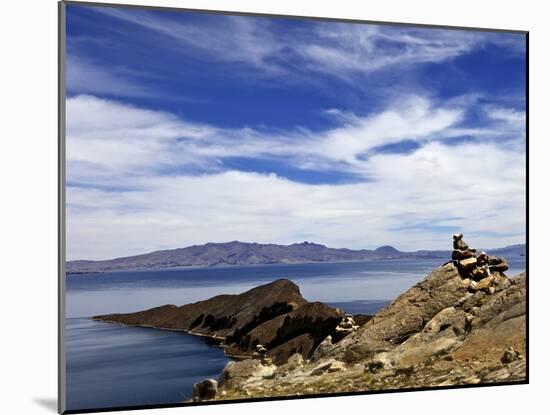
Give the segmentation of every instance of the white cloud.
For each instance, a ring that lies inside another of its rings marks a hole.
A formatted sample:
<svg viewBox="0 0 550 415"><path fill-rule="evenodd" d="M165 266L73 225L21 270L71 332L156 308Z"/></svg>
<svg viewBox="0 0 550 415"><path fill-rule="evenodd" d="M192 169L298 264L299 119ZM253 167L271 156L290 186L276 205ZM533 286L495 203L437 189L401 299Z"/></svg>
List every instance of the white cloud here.
<svg viewBox="0 0 550 415"><path fill-rule="evenodd" d="M282 31L276 21L270 18L249 16L202 15L188 20L183 13L180 19L164 16L159 12L154 13L120 8L101 7L94 10L139 26L167 39L186 46L210 60L242 63L255 69L251 74L256 76L292 74L305 81L311 81L311 73L323 73L345 80L355 80L356 75L366 75L388 69L409 69L413 65L448 61L490 44L496 44L514 53L524 52L524 38L520 35L439 29L417 28L368 24L358 24L335 22L303 22L298 26L286 25ZM159 46L172 48L160 42Z"/></svg>
<svg viewBox="0 0 550 415"><path fill-rule="evenodd" d="M322 155L340 161L345 161L355 165L363 164L357 157L379 146L400 142L405 139L416 140L425 140L433 137L435 133L440 133L459 122L462 117L462 108L434 108L429 100L425 98L415 96L413 97L404 97L389 108L379 113L363 118L357 118L341 127L327 132L319 144L317 151Z"/></svg>
<svg viewBox="0 0 550 415"><path fill-rule="evenodd" d="M317 134L302 130L274 135L251 129L228 130L188 122L169 113L147 110L112 101L89 96L79 96L67 100L67 148L68 180L82 185L69 187L67 193L67 217L68 259L99 259L212 241L243 240L248 241L290 243L308 239L335 247L366 248L391 243L402 249L447 247L449 235L422 225L455 226L476 237L469 239L474 246L492 247L524 241L525 183L523 136L518 135L513 146L502 145L498 140L450 145L435 141L438 137L453 137L463 116L464 108L456 103L437 103L425 97L411 97L367 117L350 114L342 118L340 127ZM364 175L371 181L342 185L313 185L293 182L278 176L222 170L220 160L227 156L270 157L302 167L306 165L319 169L338 169ZM404 139L414 139L421 143L420 149L408 154L371 153L366 159L360 156L380 145L399 142ZM487 115L491 122L488 133L503 130L518 120L519 115L508 109L494 108ZM187 168L196 168L193 175L188 174Z"/></svg>
<svg viewBox="0 0 550 415"><path fill-rule="evenodd" d="M66 64L67 71L66 76L66 87L69 92L109 95L112 96L144 96L151 95L151 91L144 87L140 82L132 80L125 71L120 68L106 67L94 64L92 61L68 53Z"/></svg>
<svg viewBox="0 0 550 415"><path fill-rule="evenodd" d="M446 30L430 29L422 29L356 24L335 23L331 25L319 25L316 34L316 38L311 44L296 49L305 59L310 61L312 67L335 75L346 76L350 73L368 73L380 70L385 68L398 66L402 68L414 64L429 63L436 63L455 58L480 46L484 38L482 34L470 32L458 32Z"/></svg>
<svg viewBox="0 0 550 415"><path fill-rule="evenodd" d="M101 7L93 10L138 25L178 43L188 46L210 59L242 62L271 71L276 70L276 66L268 64L266 59L276 54L282 48L273 37L267 28L269 22L264 21L259 25L255 19L237 16L216 16L215 23L205 15L202 21L184 20L179 20L167 17L161 17L156 13L119 8Z"/></svg>

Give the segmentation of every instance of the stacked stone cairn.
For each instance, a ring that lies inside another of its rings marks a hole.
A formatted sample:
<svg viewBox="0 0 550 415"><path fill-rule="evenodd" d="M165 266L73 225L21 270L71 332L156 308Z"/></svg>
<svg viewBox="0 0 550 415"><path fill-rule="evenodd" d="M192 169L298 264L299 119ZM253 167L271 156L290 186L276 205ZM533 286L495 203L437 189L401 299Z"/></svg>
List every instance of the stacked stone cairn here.
<svg viewBox="0 0 550 415"><path fill-rule="evenodd" d="M463 233L453 235L453 248L452 259L454 264L463 278L470 280L469 287L470 291L475 292L481 290L490 294L494 293L497 286L508 278L503 274L509 268L505 258L494 257L490 256L484 252L477 254L476 249L470 248L467 243L463 240Z"/></svg>
<svg viewBox="0 0 550 415"><path fill-rule="evenodd" d="M256 346L255 351L253 354L253 356L261 360L262 365L270 366L272 363L272 359L266 356L267 352L267 350L263 345L259 344L257 345Z"/></svg>
<svg viewBox="0 0 550 415"><path fill-rule="evenodd" d="M332 342L335 343L339 341L343 338L349 334L356 331L359 327L355 322L352 315L346 314L344 316L336 328L334 333L332 337Z"/></svg>

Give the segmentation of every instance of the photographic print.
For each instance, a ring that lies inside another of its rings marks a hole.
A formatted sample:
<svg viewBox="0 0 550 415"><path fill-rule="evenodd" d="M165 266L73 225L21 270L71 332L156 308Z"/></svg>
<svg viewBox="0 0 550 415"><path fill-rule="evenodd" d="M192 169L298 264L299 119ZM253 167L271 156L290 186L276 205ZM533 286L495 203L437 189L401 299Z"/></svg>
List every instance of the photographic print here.
<svg viewBox="0 0 550 415"><path fill-rule="evenodd" d="M60 389L62 412L155 407L485 385L527 383L527 74L527 33L388 23L62 2L60 6L62 195Z"/></svg>

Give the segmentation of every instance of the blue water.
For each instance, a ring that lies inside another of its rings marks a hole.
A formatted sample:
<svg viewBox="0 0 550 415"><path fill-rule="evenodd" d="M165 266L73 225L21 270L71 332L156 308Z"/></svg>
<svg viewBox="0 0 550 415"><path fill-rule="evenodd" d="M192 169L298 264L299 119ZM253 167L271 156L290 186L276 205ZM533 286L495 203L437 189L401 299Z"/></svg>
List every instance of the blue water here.
<svg viewBox="0 0 550 415"><path fill-rule="evenodd" d="M181 402L189 398L194 383L207 378L217 378L228 360L224 355L222 350L208 339L175 332L145 328L130 328L119 325L98 322L85 318L67 319L66 351L67 363L67 409L86 409L104 407L163 404Z"/></svg>
<svg viewBox="0 0 550 415"><path fill-rule="evenodd" d="M154 329L129 327L94 321L89 316L120 312L131 312L166 304L179 305L205 299L223 293L238 293L279 278L287 278L298 284L303 296L310 301L322 301L341 308L352 314L372 314L427 275L432 270L443 262L442 260L396 260L347 263L302 264L128 272L67 276L67 308L66 333L67 379L67 408L76 410L106 407L149 405L180 402L190 397L194 383L205 378L217 378L228 361L222 350L211 340L182 333ZM514 275L524 270L524 257L507 258L511 268L507 274Z"/></svg>

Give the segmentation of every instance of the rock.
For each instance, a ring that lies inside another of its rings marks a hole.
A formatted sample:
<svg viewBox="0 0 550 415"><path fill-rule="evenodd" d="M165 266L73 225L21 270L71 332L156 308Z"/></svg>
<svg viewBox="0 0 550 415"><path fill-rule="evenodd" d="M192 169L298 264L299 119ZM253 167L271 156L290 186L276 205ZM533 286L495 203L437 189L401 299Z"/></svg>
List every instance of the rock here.
<svg viewBox="0 0 550 415"><path fill-rule="evenodd" d="M193 402L199 402L207 400L211 400L215 398L218 390L218 382L212 379L208 379L202 381L195 384L194 385L192 398Z"/></svg>
<svg viewBox="0 0 550 415"><path fill-rule="evenodd" d="M478 264L475 269L471 272L471 276L474 280L478 281L484 278L492 276L491 275L490 269L487 264L483 265L479 265L479 261L478 260Z"/></svg>
<svg viewBox="0 0 550 415"><path fill-rule="evenodd" d="M390 368L390 362L388 358L388 353L384 352L379 354L378 354L373 358L368 361L365 365L365 371L372 373L376 373L382 370Z"/></svg>
<svg viewBox="0 0 550 415"><path fill-rule="evenodd" d="M468 249L468 245L463 239L463 234L461 233L459 234L457 234L453 235L453 248L459 250L466 250Z"/></svg>
<svg viewBox="0 0 550 415"><path fill-rule="evenodd" d="M334 372L338 371L345 370L345 365L340 361L334 359L330 359L318 365L310 371L310 376L317 376L321 375L326 372Z"/></svg>
<svg viewBox="0 0 550 415"><path fill-rule="evenodd" d="M263 345L259 344L255 346L255 353L254 351L253 356L260 359L262 364L267 365L271 365L272 363L272 359L266 357L267 350Z"/></svg>
<svg viewBox="0 0 550 415"><path fill-rule="evenodd" d="M482 290L488 292L490 287L492 287L494 281L494 277L493 276L489 276L489 277L484 278L478 282L477 283L477 288L478 290Z"/></svg>
<svg viewBox="0 0 550 415"><path fill-rule="evenodd" d="M501 273L507 271L509 268L508 264L504 261L494 265L489 265L489 269L493 272L499 272Z"/></svg>
<svg viewBox="0 0 550 415"><path fill-rule="evenodd" d="M501 358L501 362L505 364L511 363L521 358L521 354L519 352L515 351L513 347L509 347L511 348L506 349L503 354Z"/></svg>
<svg viewBox="0 0 550 415"><path fill-rule="evenodd" d="M311 357L312 360L315 361L327 354L333 347L332 339L332 335L328 335L317 347L314 351Z"/></svg>
<svg viewBox="0 0 550 415"><path fill-rule="evenodd" d="M223 370L220 376L220 386L224 387L239 388L244 384L259 379L271 377L275 372L277 368L275 365L266 366L262 364L260 360L256 359L244 359L246 360L229 362Z"/></svg>
<svg viewBox="0 0 550 415"><path fill-rule="evenodd" d="M489 265L496 265L507 262L504 258L500 257L489 257L488 262Z"/></svg>
<svg viewBox="0 0 550 415"><path fill-rule="evenodd" d="M489 259L489 256L484 252L482 252L478 255L477 260L478 265L482 266L487 264Z"/></svg>
<svg viewBox="0 0 550 415"><path fill-rule="evenodd" d="M469 258L458 261L458 267L460 271L464 273L468 273L475 269L477 265L477 259L473 257Z"/></svg>
<svg viewBox="0 0 550 415"><path fill-rule="evenodd" d="M267 354L276 365L284 364L290 356L297 352L305 358L309 358L317 345L330 334L334 333L335 329L342 319L342 312L319 302L313 302L304 304L288 313L263 322L251 328L245 326L237 333L228 338L228 345L225 350L228 355L247 355L254 351L257 345L261 345L268 350Z"/></svg>
<svg viewBox="0 0 550 415"><path fill-rule="evenodd" d="M452 255L452 260L458 261L459 260L475 257L475 252L473 252L469 250L464 250L454 249Z"/></svg>
<svg viewBox="0 0 550 415"><path fill-rule="evenodd" d="M346 314L335 329L332 338L332 343L337 343L351 333L355 332L360 327L355 322L353 316Z"/></svg>
<svg viewBox="0 0 550 415"><path fill-rule="evenodd" d="M282 365L277 368L277 372L282 373L284 373L295 370L295 369L300 368L304 365L304 360L301 354L296 353L290 357L286 363Z"/></svg>
<svg viewBox="0 0 550 415"><path fill-rule="evenodd" d="M272 390L277 397L310 393L322 393L419 387L448 386L508 381L523 381L526 377L526 362L522 356L526 349L526 274L509 279L496 270L485 276L488 267L504 263L482 253L478 264L479 256L461 259L475 259L474 269L467 275L460 274L457 261L444 264L381 310L367 322L338 342L333 343L336 331L316 342L314 363L304 362L302 353L290 356L286 365L280 366L272 376L251 375L245 384L230 391L228 398L241 397L249 390L251 396L264 396ZM353 327L348 318L340 314L336 327L346 331ZM270 355L275 348L267 347ZM474 280L471 273L475 273L478 281ZM263 340L257 343L268 345Z"/></svg>
<svg viewBox="0 0 550 415"><path fill-rule="evenodd" d="M495 291L498 292L506 289L512 285L511 281L506 277L499 273L494 273L492 274L495 278L494 284L495 286Z"/></svg>
<svg viewBox="0 0 550 415"><path fill-rule="evenodd" d="M328 370L329 373L333 373L335 372L347 370L343 362L338 361L334 361L336 362L332 363Z"/></svg>
<svg viewBox="0 0 550 415"><path fill-rule="evenodd" d="M463 283L463 279L454 263L447 263L437 268L422 281L418 283L396 299L389 305L381 310L367 323L335 345L326 355L348 363L354 363L365 359L392 348L402 343L415 334L421 331L427 322L445 308L451 306L466 295L468 287Z"/></svg>

